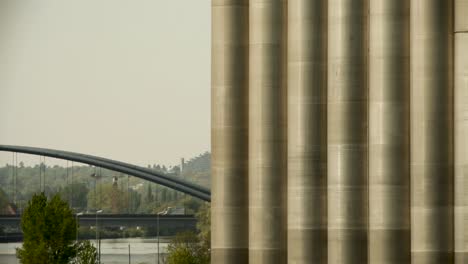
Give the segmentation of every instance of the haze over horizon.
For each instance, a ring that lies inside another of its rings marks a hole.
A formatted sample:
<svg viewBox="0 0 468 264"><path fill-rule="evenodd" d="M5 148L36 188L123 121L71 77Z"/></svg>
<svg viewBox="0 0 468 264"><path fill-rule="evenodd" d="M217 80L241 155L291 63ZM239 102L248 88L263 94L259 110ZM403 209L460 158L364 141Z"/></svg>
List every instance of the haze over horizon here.
<svg viewBox="0 0 468 264"><path fill-rule="evenodd" d="M58 1L54 0L32 1L7 0L0 3L0 121L0 144L32 146L65 150L95 155L142 165L158 163L168 165L178 164L181 157L189 158L210 150L210 49L211 27L210 0L146 0L136 1L112 0ZM38 163L39 157L19 154L19 159L31 164ZM0 152L0 166L11 161L11 153ZM64 164L56 160L47 159L50 164Z"/></svg>

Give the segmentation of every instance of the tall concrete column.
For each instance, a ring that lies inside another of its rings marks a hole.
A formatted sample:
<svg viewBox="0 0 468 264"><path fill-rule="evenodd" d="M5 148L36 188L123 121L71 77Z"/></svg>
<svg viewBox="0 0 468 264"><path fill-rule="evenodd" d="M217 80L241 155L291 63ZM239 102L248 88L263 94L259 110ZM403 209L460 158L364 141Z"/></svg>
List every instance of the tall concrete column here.
<svg viewBox="0 0 468 264"><path fill-rule="evenodd" d="M370 0L369 65L369 209L369 263L382 264L398 264L411 263L410 212L410 175L409 122L410 78L409 61L410 47L409 39L410 27L409 22L410 0Z"/></svg>
<svg viewBox="0 0 468 264"><path fill-rule="evenodd" d="M212 0L212 123L212 200L211 205L212 221L212 263L235 264L248 262L248 122L248 0Z"/></svg>
<svg viewBox="0 0 468 264"><path fill-rule="evenodd" d="M288 263L302 264L327 262L327 211L326 130L326 106L327 99L326 94L327 24L327 1L319 0L289 0L288 5L288 127L288 252Z"/></svg>
<svg viewBox="0 0 468 264"><path fill-rule="evenodd" d="M328 263L333 264L360 263L367 263L368 259L368 166L368 110L368 87L367 83L368 67L367 63L368 55L368 0L329 0L328 15L328 150Z"/></svg>
<svg viewBox="0 0 468 264"><path fill-rule="evenodd" d="M454 75L455 121L455 140L454 144L455 148L455 216L455 264L468 263L468 137L468 42L468 0L455 0L455 26Z"/></svg>
<svg viewBox="0 0 468 264"><path fill-rule="evenodd" d="M286 5L284 0L250 0L249 12L250 16L250 67L249 86L250 92L249 157L249 263L262 264L286 263L286 133L286 62L285 58L286 38L285 19Z"/></svg>
<svg viewBox="0 0 468 264"><path fill-rule="evenodd" d="M411 230L412 264L453 263L453 253L454 247L453 238L453 190L453 83L452 79L453 69L452 59L453 29L452 1L430 0L412 0L411 5Z"/></svg>

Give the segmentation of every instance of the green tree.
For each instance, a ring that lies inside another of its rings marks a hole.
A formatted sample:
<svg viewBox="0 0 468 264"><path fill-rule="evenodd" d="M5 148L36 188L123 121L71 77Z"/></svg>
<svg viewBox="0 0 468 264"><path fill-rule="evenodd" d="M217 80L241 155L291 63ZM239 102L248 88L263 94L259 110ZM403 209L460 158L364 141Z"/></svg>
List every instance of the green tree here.
<svg viewBox="0 0 468 264"><path fill-rule="evenodd" d="M168 192L167 188L163 188L161 192L161 200L162 202L166 202L168 201L167 192Z"/></svg>
<svg viewBox="0 0 468 264"><path fill-rule="evenodd" d="M177 234L168 246L167 264L206 264L210 263L210 224L210 207L206 204L204 204L197 215L196 214L198 221L197 228L199 232L197 235L193 232L185 232Z"/></svg>
<svg viewBox="0 0 468 264"><path fill-rule="evenodd" d="M141 204L141 194L136 191L133 190L129 190L130 200L129 198L130 206L130 212L133 213L137 213L139 208Z"/></svg>
<svg viewBox="0 0 468 264"><path fill-rule="evenodd" d="M74 183L69 185L68 185L63 189L60 191L61 197L67 199L68 201L71 195L72 200L72 204L74 208L78 208L82 209L87 207L87 201L88 203L87 196L89 191L85 183Z"/></svg>
<svg viewBox="0 0 468 264"><path fill-rule="evenodd" d="M204 203L200 208L197 214L196 213L197 223L197 228L199 232L199 236L200 240L204 245L204 248L208 250L211 248L211 216L210 207L208 203Z"/></svg>
<svg viewBox="0 0 468 264"><path fill-rule="evenodd" d="M9 200L7 195L0 186L0 213L5 214L7 214L7 207L9 203Z"/></svg>
<svg viewBox="0 0 468 264"><path fill-rule="evenodd" d="M154 197L152 191L151 184L148 184L147 192L145 200L146 203L152 203L154 201Z"/></svg>
<svg viewBox="0 0 468 264"><path fill-rule="evenodd" d="M77 248L73 241L75 238L77 225L71 209L65 201L61 200L60 196L56 195L48 200L44 193L33 195L24 211L21 221L21 227L23 231L24 237L23 247L17 249L17 256L23 264L27 264L31 263L38 264L63 264L68 263L77 255Z"/></svg>
<svg viewBox="0 0 468 264"><path fill-rule="evenodd" d="M200 208L204 203L199 200L199 199L191 197L192 196L186 196L182 201L188 215L189 214L193 214L194 212L198 212Z"/></svg>
<svg viewBox="0 0 468 264"><path fill-rule="evenodd" d="M167 264L206 264L210 263L209 252L206 255L206 251L198 236L194 232L188 231L190 232L183 232L176 235L168 246L167 250L168 252L167 258L166 260Z"/></svg>
<svg viewBox="0 0 468 264"><path fill-rule="evenodd" d="M90 241L82 241L77 244L77 254L76 258L72 261L72 264L94 264L98 263L98 254L96 248L92 245Z"/></svg>
<svg viewBox="0 0 468 264"><path fill-rule="evenodd" d="M111 203L111 212L114 213L119 213L122 209L122 202L121 198L120 200L121 190L119 190L117 183L113 183L115 184L112 184L112 189L110 194L111 198L110 205Z"/></svg>
<svg viewBox="0 0 468 264"><path fill-rule="evenodd" d="M97 188L97 192L91 191L88 192L88 206L91 208L104 210L104 212L121 213L127 212L128 204L128 191L120 189L116 186L111 183L106 183L101 186ZM129 197L133 199L133 195Z"/></svg>

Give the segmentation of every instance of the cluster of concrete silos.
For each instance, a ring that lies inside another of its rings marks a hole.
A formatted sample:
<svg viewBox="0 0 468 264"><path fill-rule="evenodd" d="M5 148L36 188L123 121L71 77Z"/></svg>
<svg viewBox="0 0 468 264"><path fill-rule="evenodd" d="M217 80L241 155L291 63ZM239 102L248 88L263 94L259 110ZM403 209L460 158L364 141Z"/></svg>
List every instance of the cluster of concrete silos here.
<svg viewBox="0 0 468 264"><path fill-rule="evenodd" d="M212 263L360 263L468 263L468 116L468 0L212 0Z"/></svg>

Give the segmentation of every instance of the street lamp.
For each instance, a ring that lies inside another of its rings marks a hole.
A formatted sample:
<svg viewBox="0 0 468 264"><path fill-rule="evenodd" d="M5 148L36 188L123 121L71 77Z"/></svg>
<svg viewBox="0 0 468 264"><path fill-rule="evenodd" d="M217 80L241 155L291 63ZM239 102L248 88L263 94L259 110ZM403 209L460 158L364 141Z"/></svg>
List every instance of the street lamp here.
<svg viewBox="0 0 468 264"><path fill-rule="evenodd" d="M78 242L78 230L79 226L78 221L78 216L84 215L83 214L83 212L80 212L76 214L76 242Z"/></svg>
<svg viewBox="0 0 468 264"><path fill-rule="evenodd" d="M94 173L93 173L89 176L92 178L94 178L94 199L95 207L93 208L97 208L98 207L97 204L97 180L102 178L102 175ZM102 194L101 192L100 196L100 198ZM101 204L100 205L101 207Z"/></svg>
<svg viewBox="0 0 468 264"><path fill-rule="evenodd" d="M103 212L103 210L97 210L96 213L96 245L98 248L98 263L100 263L100 254L101 254L99 238L98 223L98 214Z"/></svg>
<svg viewBox="0 0 468 264"><path fill-rule="evenodd" d="M159 229L159 212L157 215L157 263L159 264L160 262L160 246Z"/></svg>
<svg viewBox="0 0 468 264"><path fill-rule="evenodd" d="M157 255L158 253L157 258L157 263L159 264L160 262L160 240L159 236L160 238L159 231L159 215L164 213L166 211L162 211L157 213Z"/></svg>

